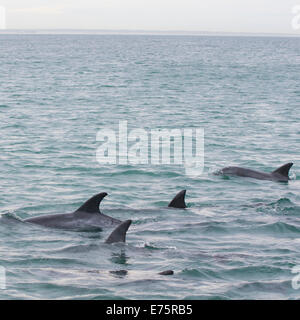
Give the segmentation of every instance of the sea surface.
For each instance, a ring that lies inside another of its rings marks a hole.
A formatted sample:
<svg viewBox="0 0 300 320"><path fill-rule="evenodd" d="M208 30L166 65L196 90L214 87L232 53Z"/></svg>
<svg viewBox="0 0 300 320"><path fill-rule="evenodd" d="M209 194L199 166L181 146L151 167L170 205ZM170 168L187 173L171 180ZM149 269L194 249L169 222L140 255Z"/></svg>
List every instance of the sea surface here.
<svg viewBox="0 0 300 320"><path fill-rule="evenodd" d="M123 35L2 35L0 42L0 299L300 299L300 291L300 141L300 38L278 37ZM98 131L105 129L118 130L119 121L127 121L129 133L133 128L142 130L200 128L205 130L204 170L195 176L188 175L182 164L105 164L97 161L96 154L102 143L96 139ZM110 245L103 243L112 229L76 231L51 229L23 222L22 219L40 215L72 212L93 195L100 192L109 193L101 205L102 212L121 220L132 219L133 223L127 234L127 243ZM246 178L217 176L212 173L225 166L236 165L269 172L288 162L294 163L288 184ZM184 210L167 208L168 203L176 193L187 188L186 201L188 208ZM168 269L174 270L174 275L166 276L157 274Z"/></svg>

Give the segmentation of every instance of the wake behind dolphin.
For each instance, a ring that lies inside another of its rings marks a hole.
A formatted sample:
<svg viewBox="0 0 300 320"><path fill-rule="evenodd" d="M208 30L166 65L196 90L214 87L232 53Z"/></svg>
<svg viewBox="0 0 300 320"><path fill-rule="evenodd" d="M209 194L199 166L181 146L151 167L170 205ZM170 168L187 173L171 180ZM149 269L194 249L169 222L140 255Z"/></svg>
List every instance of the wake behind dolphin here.
<svg viewBox="0 0 300 320"><path fill-rule="evenodd" d="M224 168L217 172L216 173L216 174L227 175L232 175L244 177L248 177L261 180L268 180L282 182L287 182L290 180L289 176L289 172L291 168L293 165L293 163L287 163L270 173L266 173L253 170L245 168L237 167L228 167Z"/></svg>

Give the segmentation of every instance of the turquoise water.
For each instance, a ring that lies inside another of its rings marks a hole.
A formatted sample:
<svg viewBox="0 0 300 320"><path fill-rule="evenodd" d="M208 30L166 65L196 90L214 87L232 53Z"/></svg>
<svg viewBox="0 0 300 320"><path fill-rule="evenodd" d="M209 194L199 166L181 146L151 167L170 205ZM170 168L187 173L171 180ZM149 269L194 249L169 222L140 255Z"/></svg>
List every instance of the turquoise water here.
<svg viewBox="0 0 300 320"><path fill-rule="evenodd" d="M300 81L300 38L166 36L56 35L0 35L0 117L1 121L0 164L0 265L6 269L6 289L0 290L0 299L300 299L300 289L292 289L293 267L300 265L300 182L299 178L300 156ZM96 160L97 132L105 127L116 129L120 120L127 120L129 129L184 128L205 128L205 171L198 177L189 177L182 166L168 165L100 165ZM121 220L132 219L133 223L128 232L126 245L105 245L104 241L111 230L83 232L48 229L24 223L21 219L43 214L72 212L93 194L104 191L108 193L101 206L103 212ZM215 176L213 172L227 165L238 165L268 172L287 162L294 162L289 184L230 177ZM188 210L166 209L167 204L178 191L186 188ZM162 276L157 273L169 269L175 270L174 276Z"/></svg>

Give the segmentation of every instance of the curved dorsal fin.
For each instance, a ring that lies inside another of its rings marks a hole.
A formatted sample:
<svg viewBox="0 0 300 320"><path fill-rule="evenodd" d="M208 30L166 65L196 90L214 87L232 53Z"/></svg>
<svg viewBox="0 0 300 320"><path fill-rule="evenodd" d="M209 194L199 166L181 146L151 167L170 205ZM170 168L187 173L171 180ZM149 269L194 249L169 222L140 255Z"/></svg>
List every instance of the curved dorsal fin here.
<svg viewBox="0 0 300 320"><path fill-rule="evenodd" d="M185 200L186 190L182 190L176 195L168 205L168 207L181 208L186 208Z"/></svg>
<svg viewBox="0 0 300 320"><path fill-rule="evenodd" d="M288 177L289 175L289 171L293 165L293 163L288 163L284 165L277 169L272 172L272 174L279 174L285 177Z"/></svg>
<svg viewBox="0 0 300 320"><path fill-rule="evenodd" d="M107 193L100 193L96 195L95 195L88 200L78 209L74 212L79 212L96 213L101 213L99 209L99 207L100 203L105 196L107 196Z"/></svg>
<svg viewBox="0 0 300 320"><path fill-rule="evenodd" d="M130 226L132 222L132 220L127 220L123 222L116 228L114 230L107 239L106 242L107 243L109 244L119 242L125 242L126 240L126 235L127 231Z"/></svg>

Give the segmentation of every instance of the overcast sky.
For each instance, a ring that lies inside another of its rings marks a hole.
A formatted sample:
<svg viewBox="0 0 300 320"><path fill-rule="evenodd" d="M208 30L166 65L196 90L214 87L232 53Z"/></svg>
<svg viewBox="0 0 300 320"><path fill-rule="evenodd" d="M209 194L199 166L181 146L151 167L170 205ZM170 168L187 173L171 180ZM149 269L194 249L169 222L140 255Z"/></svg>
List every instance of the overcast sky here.
<svg viewBox="0 0 300 320"><path fill-rule="evenodd" d="M143 30L157 30L170 31L174 30L191 31L205 31L269 33L295 33L300 35L300 30L292 29L292 19L297 15L292 13L292 8L298 4L300 8L300 0L168 0L0 0L0 6L6 7L6 25L8 29L120 29Z"/></svg>

